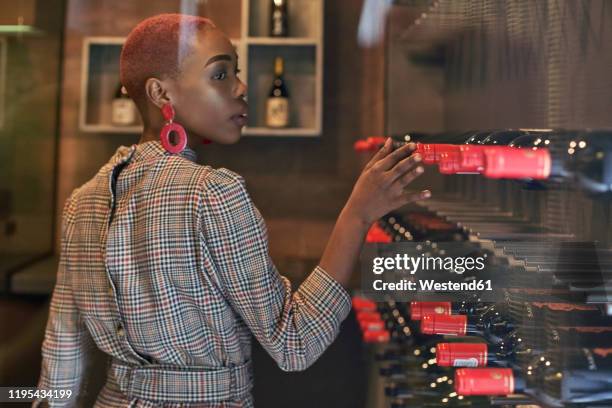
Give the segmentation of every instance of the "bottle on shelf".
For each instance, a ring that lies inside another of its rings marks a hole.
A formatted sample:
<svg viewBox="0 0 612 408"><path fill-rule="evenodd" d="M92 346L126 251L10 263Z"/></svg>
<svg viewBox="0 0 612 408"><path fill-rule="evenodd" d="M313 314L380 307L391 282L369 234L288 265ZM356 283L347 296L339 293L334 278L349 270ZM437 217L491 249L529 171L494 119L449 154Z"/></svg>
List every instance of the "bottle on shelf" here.
<svg viewBox="0 0 612 408"><path fill-rule="evenodd" d="M459 395L454 389L453 385L454 379L447 376L442 376L435 379L428 384L415 383L415 380L407 381L393 382L385 387L385 395L393 400L391 407L398 408L407 408L440 407L444 406L453 407L492 407L489 398L480 396L467 396Z"/></svg>
<svg viewBox="0 0 612 408"><path fill-rule="evenodd" d="M113 125L118 126L129 126L134 124L137 116L137 109L135 104L132 99L128 96L124 87L119 83L112 102L111 112L111 120Z"/></svg>
<svg viewBox="0 0 612 408"><path fill-rule="evenodd" d="M271 0L270 25L270 36L275 37L287 37L289 32L288 15L288 0Z"/></svg>
<svg viewBox="0 0 612 408"><path fill-rule="evenodd" d="M462 315L424 315L421 321L421 330L423 334L454 335L462 336L469 335L475 335L484 338L488 341L497 344L507 343L507 338L511 336L515 330L514 324L505 319L502 315L494 314L488 316L483 315L478 317Z"/></svg>
<svg viewBox="0 0 612 408"><path fill-rule="evenodd" d="M536 134L524 135L512 141L510 145L514 147L531 150L536 152L544 149L549 151L551 157L550 174L545 181L538 182L532 181L526 187L531 188L546 188L557 187L572 182L579 188L591 194L598 195L612 192L612 133L608 131L560 131L549 134Z"/></svg>
<svg viewBox="0 0 612 408"><path fill-rule="evenodd" d="M436 364L443 367L485 367L489 365L502 366L506 366L514 363L519 355L521 358L539 354L537 350L530 348L523 342L514 341L512 346L505 344L469 343L458 342L448 343L438 343L436 346Z"/></svg>
<svg viewBox="0 0 612 408"><path fill-rule="evenodd" d="M274 61L274 80L267 100L266 113L266 126L273 128L281 128L289 126L289 94L286 87L284 77L284 61L282 57L277 56Z"/></svg>
<svg viewBox="0 0 612 408"><path fill-rule="evenodd" d="M612 190L612 132L608 131L589 131L570 141L567 152L569 157L568 162L568 168L575 174L576 182L581 188L589 193L596 194L609 194Z"/></svg>
<svg viewBox="0 0 612 408"><path fill-rule="evenodd" d="M448 302L422 302L414 301L410 303L410 314L411 320L421 320L424 315L430 314L447 315L464 314L471 315L483 313L489 306L484 303L454 302L456 303Z"/></svg>
<svg viewBox="0 0 612 408"><path fill-rule="evenodd" d="M560 369L551 365L540 367L528 367L526 371L507 368L465 368L457 369L455 373L455 391L461 395L508 395L518 393L536 396L553 406L562 406L569 403L608 403L612 401L612 392L610 388L612 381L612 372L606 370L596 371L582 370Z"/></svg>

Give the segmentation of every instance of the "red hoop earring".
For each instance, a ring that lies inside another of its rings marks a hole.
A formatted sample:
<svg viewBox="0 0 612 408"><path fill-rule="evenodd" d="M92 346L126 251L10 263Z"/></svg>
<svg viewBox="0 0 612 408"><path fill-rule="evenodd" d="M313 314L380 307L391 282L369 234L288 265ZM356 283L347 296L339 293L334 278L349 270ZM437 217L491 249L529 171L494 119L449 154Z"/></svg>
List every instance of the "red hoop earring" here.
<svg viewBox="0 0 612 408"><path fill-rule="evenodd" d="M173 122L175 115L174 109L171 103L167 103L162 106L161 111L166 123L163 127L160 133L160 137L161 143L165 150L171 153L176 154L181 153L185 148L187 144L187 136L184 128L179 124ZM177 142L174 146L170 141L170 133L175 131L177 138Z"/></svg>

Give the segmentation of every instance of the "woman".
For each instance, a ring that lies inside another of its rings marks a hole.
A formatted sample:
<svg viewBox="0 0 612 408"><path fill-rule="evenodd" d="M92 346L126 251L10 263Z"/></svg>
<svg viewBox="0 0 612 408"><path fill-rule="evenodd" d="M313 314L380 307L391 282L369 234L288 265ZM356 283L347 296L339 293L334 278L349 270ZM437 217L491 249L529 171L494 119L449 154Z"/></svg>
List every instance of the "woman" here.
<svg viewBox="0 0 612 408"><path fill-rule="evenodd" d="M141 141L130 148L120 147L108 163L89 182L74 191L64 207L60 264L43 349L43 362L39 388L73 389L73 397L64 403L78 405L82 379L87 366L88 354L94 344L112 359L106 382L96 402L97 407L197 407L252 407L251 386L250 340L251 332L284 371L304 370L314 362L336 337L340 324L350 311L350 299L345 288L365 234L371 223L387 212L416 199L428 197L429 193L407 194L403 188L422 172L417 155L410 155L415 146L406 146L393 151L389 140L364 169L338 219L318 266L295 292L276 269L269 256L265 224L246 191L243 178L231 171L195 164L194 145L207 141L226 144L237 143L246 120L245 85L238 77L237 56L229 40L209 20L199 17L170 14L149 18L138 25L127 38L121 54L121 81L137 105L145 123Z"/></svg>

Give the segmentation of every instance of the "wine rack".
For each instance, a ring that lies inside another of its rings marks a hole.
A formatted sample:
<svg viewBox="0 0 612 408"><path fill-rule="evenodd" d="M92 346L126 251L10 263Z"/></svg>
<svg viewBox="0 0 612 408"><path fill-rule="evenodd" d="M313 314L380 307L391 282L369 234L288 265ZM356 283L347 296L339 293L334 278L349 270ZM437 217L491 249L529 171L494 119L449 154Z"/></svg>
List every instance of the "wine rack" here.
<svg viewBox="0 0 612 408"><path fill-rule="evenodd" d="M322 129L323 81L323 0L291 0L288 7L289 37L268 37L268 27L270 2L266 0L234 0L230 2L208 1L207 15L229 36L238 53L242 80L248 84L249 120L242 134L246 136L300 137L316 137L321 135ZM105 37L85 37L83 41L81 69L82 69L79 123L80 130L84 132L113 133L138 133L142 131L141 122L128 126L112 125L110 107L118 82L120 50L126 37L109 36ZM290 97L290 119L287 128L269 128L265 126L265 106L273 76L272 64L276 55L284 58L286 66L285 77Z"/></svg>
<svg viewBox="0 0 612 408"><path fill-rule="evenodd" d="M580 135L590 135L589 143L605 146L612 134L590 130L524 130L486 131L490 139L481 138L480 148L503 144L512 146L527 138L551 153L559 175L556 179L542 179L539 186L532 178L500 179L485 178L486 173L444 175L444 191L434 191L432 199L408 205L383 217L367 236L379 256L394 256L387 244L411 241L422 244L422 253L439 254L457 245L468 245L476 255L486 254L491 265L503 265L495 271L509 277L499 299L489 302L466 293L454 293L447 309L431 304L429 315L424 312L426 306L401 300L397 294L382 300L364 287L353 303L365 343L375 343L368 347L371 365L369 407L464 406L499 406L536 405L540 407L600 407L612 405L610 338L612 331L609 286L612 281L610 243L587 236L582 232L559 231L546 222L530 219L525 212L508 203L521 202L524 196L543 195L559 190L574 194L589 194L592 200L607 203L610 197L583 180L600 180L594 169L605 169L607 147L592 156L575 158L576 162L591 165L573 168L574 148L580 150ZM463 144L479 131L419 136L408 139L417 142L416 152L423 152L423 163L445 168L439 161L449 160L448 151L475 145ZM428 353L425 348L437 343L463 343L464 354L449 359L449 345ZM384 139L370 138L355 144L356 151L365 151L369 142L378 147ZM506 375L516 387L491 386L496 380ZM484 344L493 358L482 358L473 350ZM552 209L548 217L564 223L564 213ZM468 280L494 276L490 271L469 274ZM456 319L436 316L467 315L463 330ZM427 163L428 142L437 154L432 163ZM464 378L492 388L471 388ZM473 371L458 367L475 367L480 370L485 363L490 371ZM521 147L533 152L534 147L525 143ZM493 147L510 151L520 147ZM397 136L393 138L401 142L409 138ZM493 190L499 196L487 200ZM463 275L452 277L448 277L462 282ZM561 162L567 172L558 172ZM603 161L600 167L594 165L598 159Z"/></svg>
<svg viewBox="0 0 612 408"><path fill-rule="evenodd" d="M119 80L119 63L121 48L125 38L121 37L86 37L83 42L82 57L81 96L80 100L79 125L81 131L86 132L113 133L141 133L143 124L137 123L132 126L114 126L111 121L111 105ZM137 114L139 123L141 117Z"/></svg>

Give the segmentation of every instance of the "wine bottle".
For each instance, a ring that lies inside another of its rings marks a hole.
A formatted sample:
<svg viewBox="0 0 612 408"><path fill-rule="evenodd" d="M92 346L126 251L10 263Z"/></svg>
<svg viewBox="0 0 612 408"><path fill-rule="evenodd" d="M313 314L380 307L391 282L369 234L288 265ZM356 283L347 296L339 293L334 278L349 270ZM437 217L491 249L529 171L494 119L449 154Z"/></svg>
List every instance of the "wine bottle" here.
<svg viewBox="0 0 612 408"><path fill-rule="evenodd" d="M484 338L493 343L498 344L504 342L506 337L512 334L515 329L514 325L499 315L494 315L486 317L475 317L463 315L453 315L449 316L441 315L424 315L421 321L421 331L425 334L452 335L458 335L462 336L469 335L476 335Z"/></svg>
<svg viewBox="0 0 612 408"><path fill-rule="evenodd" d="M395 305L394 302L389 302L392 303L382 306L381 318L385 323L385 328L389 333L391 342L407 345L413 344L414 340L412 332L404 315Z"/></svg>
<svg viewBox="0 0 612 408"><path fill-rule="evenodd" d="M517 393L540 396L553 404L607 402L612 400L612 372L605 370L598 371L578 370L561 370L550 368L537 370L531 369L524 373L508 368L462 368L455 371L455 389L458 394L465 395L507 395Z"/></svg>
<svg viewBox="0 0 612 408"><path fill-rule="evenodd" d="M285 82L283 77L284 73L284 61L282 57L277 56L274 61L274 80L267 100L266 119L266 126L274 128L280 128L288 126L289 122L289 96Z"/></svg>
<svg viewBox="0 0 612 408"><path fill-rule="evenodd" d="M284 37L288 36L289 27L288 24L288 0L272 0L270 10L271 8L270 21L270 36L275 37Z"/></svg>
<svg viewBox="0 0 612 408"><path fill-rule="evenodd" d="M495 145L502 146L507 145L517 138L531 133L527 130L519 129L506 129L492 132L485 138L476 142L470 142L472 143L476 143L484 145Z"/></svg>
<svg viewBox="0 0 612 408"><path fill-rule="evenodd" d="M395 404L390 406L399 408L416 407L422 408L427 407L491 407L489 399L485 397L473 396L467 397L459 394L454 390L453 385L454 380L445 375L436 379L426 386L415 387L414 381L409 381L393 383L385 387L385 395L393 400Z"/></svg>
<svg viewBox="0 0 612 408"><path fill-rule="evenodd" d="M436 346L436 364L443 367L484 367L488 365L505 366L514 362L519 355L523 357L533 355L539 354L539 351L526 347L524 343L515 341L512 346L496 344L478 343L464 343L460 342L452 343L438 343Z"/></svg>
<svg viewBox="0 0 612 408"><path fill-rule="evenodd" d="M606 131L589 131L570 141L567 152L569 157L567 167L570 171L574 173L578 184L581 188L590 193L599 194L604 194L612 192L612 132Z"/></svg>
<svg viewBox="0 0 612 408"><path fill-rule="evenodd" d="M461 314L474 315L478 315L485 311L488 306L483 303L475 303L461 302L457 303L447 302L415 302L410 302L410 314L411 320L421 320L423 316L428 314L449 315Z"/></svg>
<svg viewBox="0 0 612 408"><path fill-rule="evenodd" d="M403 344L396 347L386 349L380 352L376 353L375 357L377 361L417 361L421 363L436 357L436 344L440 342L441 338L437 337L430 340L425 340L415 347L405 347Z"/></svg>
<svg viewBox="0 0 612 408"><path fill-rule="evenodd" d="M432 359L431 364L428 364L426 368L419 370L418 368L421 364L416 364L412 361L405 360L385 365L379 368L379 374L384 377L392 377L399 378L397 377L407 378L422 379L428 381L434 380L445 373L448 374L448 369L444 367L436 365Z"/></svg>
<svg viewBox="0 0 612 408"><path fill-rule="evenodd" d="M129 126L135 123L136 117L136 107L134 101L128 96L124 87L120 83L116 90L112 104L112 111L111 120L113 125L120 126Z"/></svg>
<svg viewBox="0 0 612 408"><path fill-rule="evenodd" d="M511 143L515 147L519 147L536 151L544 149L548 150L552 158L551 163L550 174L546 181L532 184L538 187L555 187L572 181L576 187L594 195L611 193L612 189L612 133L608 131L587 131L582 133L578 132L559 132L539 137L525 136L516 139Z"/></svg>

